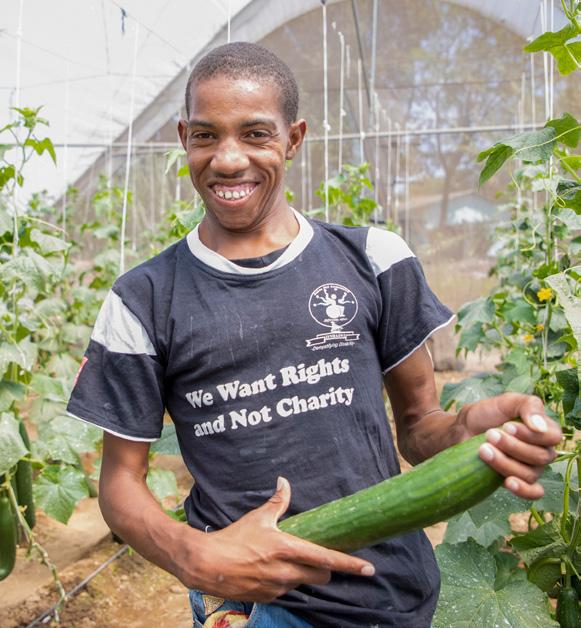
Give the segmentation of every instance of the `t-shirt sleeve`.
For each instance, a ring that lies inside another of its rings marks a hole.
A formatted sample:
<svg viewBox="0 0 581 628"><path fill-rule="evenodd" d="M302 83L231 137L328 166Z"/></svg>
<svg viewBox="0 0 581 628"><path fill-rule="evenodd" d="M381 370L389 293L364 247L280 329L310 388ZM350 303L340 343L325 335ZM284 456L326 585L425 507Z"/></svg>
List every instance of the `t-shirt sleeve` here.
<svg viewBox="0 0 581 628"><path fill-rule="evenodd" d="M382 308L378 332L378 348L382 370L386 372L401 362L423 344L432 333L451 322L455 316L453 312L441 302L429 287L420 263L405 241L396 233L372 227L368 231L366 250L368 258L377 277L382 304Z"/></svg>
<svg viewBox="0 0 581 628"><path fill-rule="evenodd" d="M99 312L88 347L79 370L66 411L72 416L90 423L123 438L140 441L153 441L160 438L164 415L163 368L148 334L141 322L113 288L108 294Z"/></svg>

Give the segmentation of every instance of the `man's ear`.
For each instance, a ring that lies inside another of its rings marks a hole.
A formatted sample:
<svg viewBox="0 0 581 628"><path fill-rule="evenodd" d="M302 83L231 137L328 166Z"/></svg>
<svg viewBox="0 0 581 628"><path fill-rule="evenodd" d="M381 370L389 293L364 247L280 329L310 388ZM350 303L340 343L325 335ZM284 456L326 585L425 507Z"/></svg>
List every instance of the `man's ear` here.
<svg viewBox="0 0 581 628"><path fill-rule="evenodd" d="M188 124L186 120L180 119L178 123L178 134L180 138L183 147L187 152L187 136Z"/></svg>
<svg viewBox="0 0 581 628"><path fill-rule="evenodd" d="M307 123L303 118L291 123L289 130L289 136L286 154L286 159L291 160L293 159L304 140L307 130Z"/></svg>

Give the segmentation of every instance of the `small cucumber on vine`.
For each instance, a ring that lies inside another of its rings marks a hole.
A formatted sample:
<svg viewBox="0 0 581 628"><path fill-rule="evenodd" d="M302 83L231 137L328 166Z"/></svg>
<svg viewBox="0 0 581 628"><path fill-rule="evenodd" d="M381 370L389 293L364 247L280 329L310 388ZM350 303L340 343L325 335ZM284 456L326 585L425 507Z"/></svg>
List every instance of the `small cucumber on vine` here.
<svg viewBox="0 0 581 628"><path fill-rule="evenodd" d="M416 530L447 519L456 514L463 512L486 498L502 484L503 478L479 457L478 450L487 437L482 434L447 449L418 465L409 472L388 479L353 494L283 520L279 524L279 528L286 532L329 548L349 552L378 543L388 538Z"/></svg>
<svg viewBox="0 0 581 628"><path fill-rule="evenodd" d="M579 597L576 590L572 587L568 586L564 586L561 590L557 599L556 618L562 628L581 628L581 614L579 608Z"/></svg>
<svg viewBox="0 0 581 628"><path fill-rule="evenodd" d="M12 572L16 558L17 534L18 529L15 514L13 510L7 490L0 488L0 580L4 579ZM0 483L4 479L0 477Z"/></svg>
<svg viewBox="0 0 581 628"><path fill-rule="evenodd" d="M17 470L15 476L17 488L16 492L18 500L19 506L25 506L24 517L30 528L33 529L36 524L35 506L33 501L32 466L30 462L26 460L20 460L17 465ZM19 432L26 447L30 452L30 440L24 422L20 420L19 425Z"/></svg>

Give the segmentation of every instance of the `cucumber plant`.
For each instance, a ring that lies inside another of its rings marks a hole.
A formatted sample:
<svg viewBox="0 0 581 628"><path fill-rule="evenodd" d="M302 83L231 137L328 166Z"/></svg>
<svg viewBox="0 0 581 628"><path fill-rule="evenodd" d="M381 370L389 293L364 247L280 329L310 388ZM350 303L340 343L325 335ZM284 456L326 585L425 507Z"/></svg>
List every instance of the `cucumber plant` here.
<svg viewBox="0 0 581 628"><path fill-rule="evenodd" d="M541 478L546 496L534 503L516 498L503 489L484 502L449 521L444 544L435 549L442 572L442 591L433 626L438 627L483 620L483 607L514 627L579 625L573 583L581 572L581 529L579 489L581 462L581 444L575 433L581 426L581 360L578 352L581 341L581 267L579 263L581 218L581 156L575 152L581 139L581 126L574 116L567 112L538 129L513 136L483 151L477 159L485 163L479 179L482 185L508 162L514 166L512 189L515 198L505 205L510 220L497 230L498 260L491 273L500 283L489 295L464 305L458 312L456 331L460 332L457 352L496 349L501 355L496 373L481 374L444 387L440 403L445 410L508 390L538 395L543 400L547 413L560 423L566 436L555 461ZM569 24L556 33L544 33L525 48L527 52L543 51L554 55L561 75L580 70L581 2L561 2ZM528 532L511 530L512 515L528 511ZM556 600L556 613L548 602L547 596Z"/></svg>

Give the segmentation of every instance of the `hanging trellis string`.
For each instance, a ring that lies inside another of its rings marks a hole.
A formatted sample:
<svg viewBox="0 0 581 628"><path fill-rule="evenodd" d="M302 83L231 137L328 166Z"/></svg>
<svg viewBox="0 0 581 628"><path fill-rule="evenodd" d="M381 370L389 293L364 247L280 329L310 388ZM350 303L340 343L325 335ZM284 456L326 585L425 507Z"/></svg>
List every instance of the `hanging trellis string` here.
<svg viewBox="0 0 581 628"><path fill-rule="evenodd" d="M68 192L67 175L68 177L68 151L69 129L70 107L70 85L69 81L70 77L70 66L67 61L66 68L66 76L67 80L65 86L65 100L64 107L65 123L64 138L65 144L63 152L63 175L64 191L62 203L62 229L66 237L67 229L67 214Z"/></svg>
<svg viewBox="0 0 581 628"><path fill-rule="evenodd" d="M324 135L324 185L325 207L325 222L329 222L329 204L328 191L329 169L329 146L328 139L329 133L328 110L328 58L327 35L327 9L325 0L321 0L322 4L323 28L323 82L324 104L324 117L323 121Z"/></svg>
<svg viewBox="0 0 581 628"><path fill-rule="evenodd" d="M359 57L357 62L358 82L358 111L359 133L359 142L360 164L364 164L364 145L365 133L363 129L363 100L362 77L362 65L361 60Z"/></svg>
<svg viewBox="0 0 581 628"><path fill-rule="evenodd" d="M227 43L231 43L231 0L228 0L227 7Z"/></svg>
<svg viewBox="0 0 581 628"><path fill-rule="evenodd" d="M407 132L407 126L406 124L405 147L405 164L404 187L404 237L406 242L410 243L410 187L409 183L410 171L410 136Z"/></svg>
<svg viewBox="0 0 581 628"><path fill-rule="evenodd" d="M339 105L339 135L338 158L338 172L342 171L343 141L343 120L346 114L344 110L344 89L345 67L345 39L342 32L338 30L338 34L340 42L340 72Z"/></svg>
<svg viewBox="0 0 581 628"><path fill-rule="evenodd" d="M139 23L135 22L134 42L130 104L129 120L126 161L124 189L120 241L120 275L125 272L125 239L127 212L127 202L129 190L129 178L131 162L132 138L134 110L135 83L139 32Z"/></svg>
<svg viewBox="0 0 581 628"><path fill-rule="evenodd" d="M374 189L374 200L376 205L374 209L374 222L377 224L379 220L378 211L380 183L380 159L379 142L380 138L379 134L380 130L379 103L379 99L377 93L373 92L374 103L375 129L376 136L375 139L375 152Z"/></svg>
<svg viewBox="0 0 581 628"><path fill-rule="evenodd" d="M391 135L388 136L387 153L387 166L386 189L386 197L385 220L387 224L391 210L392 193L391 186L391 174L392 152L392 139ZM388 127L388 133L391 134L392 130L392 123L391 118L387 117Z"/></svg>
<svg viewBox="0 0 581 628"><path fill-rule="evenodd" d="M550 119L549 110L550 110L549 101L549 85L548 62L549 53L545 51L542 52L543 58L544 86L545 120ZM540 6L541 18L541 28L544 33L547 29L547 0L544 0Z"/></svg>
<svg viewBox="0 0 581 628"><path fill-rule="evenodd" d="M393 204L393 219L395 224L398 224L399 201L398 190L400 179L400 162L401 140L401 128L398 122L396 124L397 135L396 139L395 160L394 194L393 195L394 199Z"/></svg>

